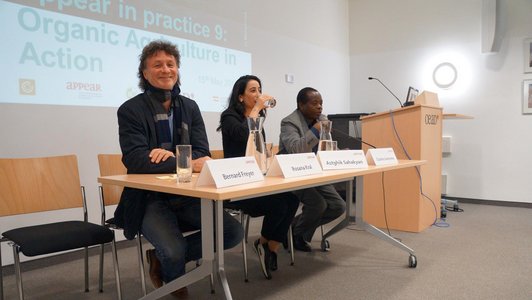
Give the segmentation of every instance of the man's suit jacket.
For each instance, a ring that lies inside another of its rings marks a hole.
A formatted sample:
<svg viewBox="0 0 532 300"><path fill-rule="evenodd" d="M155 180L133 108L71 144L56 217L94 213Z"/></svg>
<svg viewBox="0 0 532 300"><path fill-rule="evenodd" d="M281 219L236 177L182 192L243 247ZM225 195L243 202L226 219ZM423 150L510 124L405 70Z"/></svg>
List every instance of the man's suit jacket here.
<svg viewBox="0 0 532 300"><path fill-rule="evenodd" d="M176 161L174 156L159 164L151 163L149 156L150 151L158 146L155 130L155 121L148 104L149 99L145 92L127 101L121 105L117 112L119 127L120 144L123 156L122 160L127 169L129 174L143 174L176 173ZM151 197L155 197L158 193L126 187L123 191L114 215L116 224L124 229L124 235L129 239L133 239L140 230L144 214L146 202ZM175 101L180 101L182 125L182 134L179 143L192 145L192 158L196 159L205 156L210 156L208 142L204 123L198 106L195 101L179 95Z"/></svg>
<svg viewBox="0 0 532 300"><path fill-rule="evenodd" d="M285 154L302 153L313 152L313 148L319 143L319 132L315 129L309 129L307 121L301 112L297 109L281 121L281 126L279 146L279 154Z"/></svg>

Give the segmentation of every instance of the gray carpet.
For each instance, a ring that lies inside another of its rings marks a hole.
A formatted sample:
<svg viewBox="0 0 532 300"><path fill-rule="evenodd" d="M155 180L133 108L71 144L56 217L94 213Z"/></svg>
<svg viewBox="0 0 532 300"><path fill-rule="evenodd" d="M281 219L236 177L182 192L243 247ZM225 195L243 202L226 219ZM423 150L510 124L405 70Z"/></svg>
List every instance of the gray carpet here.
<svg viewBox="0 0 532 300"><path fill-rule="evenodd" d="M465 212L449 212L447 219L448 227L432 227L420 233L391 232L415 251L418 261L418 268L408 268L408 254L373 236L369 233L346 229L330 238L331 252L319 251L319 233L315 236L313 253L296 252L296 262L294 266L289 266L289 254L284 252L279 255L279 270L273 273L273 280L266 280L260 272L258 261L252 249L248 246L250 282L243 282L242 257L238 247L226 252L226 271L234 299L532 299L532 209L472 204L459 204ZM91 251L90 293L83 293L83 265L78 252L23 263L24 288L28 299L117 299L110 255L107 248L104 294L97 291L97 266L98 258L95 251ZM121 242L119 246L119 257L124 299L136 299L142 296L137 270L135 245L130 242ZM189 286L189 299L224 299L221 287L217 284L215 294L210 294L208 279ZM16 287L12 267L8 266L4 270L5 299L16 299ZM252 219L252 234L257 236L260 226L260 219Z"/></svg>

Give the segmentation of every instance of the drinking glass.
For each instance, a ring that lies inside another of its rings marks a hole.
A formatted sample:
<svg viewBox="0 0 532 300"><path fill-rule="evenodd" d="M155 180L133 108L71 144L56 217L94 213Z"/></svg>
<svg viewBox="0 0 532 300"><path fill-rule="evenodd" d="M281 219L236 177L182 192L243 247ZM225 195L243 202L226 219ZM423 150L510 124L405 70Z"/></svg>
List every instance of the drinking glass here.
<svg viewBox="0 0 532 300"><path fill-rule="evenodd" d="M263 174L265 174L267 170L266 165L266 157L265 144L264 139L262 134L262 130L264 119L264 117L248 117L247 120L249 130L248 143L247 141L245 156L250 156L254 157L259 167Z"/></svg>
<svg viewBox="0 0 532 300"><path fill-rule="evenodd" d="M338 150L337 141L331 141L329 145L329 149L327 150L331 151L335 151Z"/></svg>
<svg viewBox="0 0 532 300"><path fill-rule="evenodd" d="M176 171L177 175L177 183L183 183L190 182L192 175L192 154L191 145L176 145L176 161L177 167Z"/></svg>
<svg viewBox="0 0 532 300"><path fill-rule="evenodd" d="M268 108L272 108L276 106L276 99L272 98L273 99L266 100L264 103L264 105Z"/></svg>
<svg viewBox="0 0 532 300"><path fill-rule="evenodd" d="M323 147L322 150L325 151L334 151L338 150L337 147L337 141L327 140L325 141L323 141L322 146Z"/></svg>
<svg viewBox="0 0 532 300"><path fill-rule="evenodd" d="M327 147L327 143L332 140L331 130L332 128L332 121L328 120L320 120L320 128L321 126L320 133L320 138L318 146L318 151L324 151L328 150Z"/></svg>
<svg viewBox="0 0 532 300"><path fill-rule="evenodd" d="M274 157L273 150L273 143L265 143L266 159L266 173L269 168L270 167L273 160L273 155Z"/></svg>

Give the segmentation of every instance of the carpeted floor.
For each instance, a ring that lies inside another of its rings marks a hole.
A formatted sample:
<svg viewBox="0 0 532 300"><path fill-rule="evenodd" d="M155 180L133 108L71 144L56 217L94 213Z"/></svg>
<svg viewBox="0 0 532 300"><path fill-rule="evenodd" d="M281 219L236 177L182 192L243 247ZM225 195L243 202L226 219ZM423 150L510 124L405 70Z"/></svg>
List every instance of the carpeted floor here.
<svg viewBox="0 0 532 300"><path fill-rule="evenodd" d="M252 249L248 245L248 257L250 280L247 284L243 280L242 256L239 247L226 252L226 270L232 294L234 299L445 299L532 299L532 209L472 204L459 204L465 212L449 212L447 218L448 227L432 227L420 233L391 232L395 237L399 238L416 252L418 268L408 268L408 254L375 237L368 233L350 229L345 229L329 239L331 246L330 252L320 252L319 233L313 242L314 252L308 253L296 252L295 266L289 266L289 254L284 252L279 255L279 270L273 272L273 280L266 280L260 272L258 261ZM97 251L91 251L90 293L83 293L83 265L78 252L23 263L23 276L26 299L117 299L109 249L107 249L104 285L104 293L97 293ZM128 241L119 243L119 256L123 295L123 299L137 299L142 296L137 267L136 249L134 243ZM216 284L216 294L209 294L209 283L207 279L189 286L189 299L224 299L220 285ZM16 287L12 265L4 268L4 299L16 299ZM252 220L251 234L257 236L260 226L260 219L256 218ZM152 247L145 243L145 249ZM170 296L163 299L174 299ZM152 290L151 283L147 286Z"/></svg>

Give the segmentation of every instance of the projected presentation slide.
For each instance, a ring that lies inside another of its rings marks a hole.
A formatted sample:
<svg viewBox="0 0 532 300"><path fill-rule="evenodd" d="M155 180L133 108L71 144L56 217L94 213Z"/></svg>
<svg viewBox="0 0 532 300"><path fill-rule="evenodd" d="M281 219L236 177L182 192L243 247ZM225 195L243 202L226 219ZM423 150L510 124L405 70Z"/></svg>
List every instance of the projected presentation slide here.
<svg viewBox="0 0 532 300"><path fill-rule="evenodd" d="M181 54L180 78L182 95L194 99L203 111L219 112L224 109L234 81L242 75L251 73L251 54L231 47L235 45L239 47L244 24L237 25L219 18L203 15L196 11L183 9L177 6L178 1L73 0L55 0L20 1L0 1L0 19L2 47L1 64L4 70L0 76L3 86L0 98L0 103L20 103L118 107L126 100L141 92L138 86L138 58L144 46L152 40L161 39L177 44Z"/></svg>

